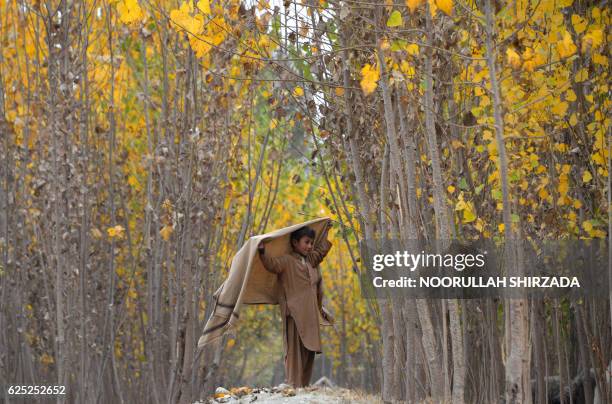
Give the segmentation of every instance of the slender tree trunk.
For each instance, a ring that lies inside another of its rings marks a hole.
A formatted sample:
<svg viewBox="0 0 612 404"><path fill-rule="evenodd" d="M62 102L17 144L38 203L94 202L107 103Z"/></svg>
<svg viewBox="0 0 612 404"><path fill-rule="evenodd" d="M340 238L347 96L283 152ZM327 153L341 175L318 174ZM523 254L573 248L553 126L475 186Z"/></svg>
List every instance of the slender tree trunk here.
<svg viewBox="0 0 612 404"><path fill-rule="evenodd" d="M503 215L507 266L512 276L520 276L522 269L517 259L517 247L521 240L514 240L511 224L511 201L508 184L508 164L504 139L504 127L501 92L497 77L496 52L493 44L495 29L491 0L485 0L486 27L486 56L493 95L494 117L498 159L502 189ZM528 316L528 308L526 299L513 299L508 303L510 324L506 331L510 332L506 365L506 400L507 404L518 403L531 403L531 395L529 394L530 376L529 372L525 373L525 362L529 355L526 348L528 323L526 323Z"/></svg>
<svg viewBox="0 0 612 404"><path fill-rule="evenodd" d="M547 401L545 383L545 363L544 352L546 348L545 342L546 334L540 331L546 329L545 319L543 312L543 301L539 299L532 299L532 321L533 325L532 330L534 345L535 385L535 402L539 404L546 404Z"/></svg>
<svg viewBox="0 0 612 404"><path fill-rule="evenodd" d="M81 6L81 19L85 26L83 31L84 39L82 54L82 73L81 102L84 106L81 111L80 125L81 157L83 184L81 198L83 207L80 233L79 270L79 286L80 342L79 396L80 400L87 401L88 384L88 333L86 322L88 317L87 292L87 284L89 260L90 208L89 203L90 199L89 192L90 187L89 180L90 153L89 146L89 125L90 103L88 68L89 24L87 24L87 7Z"/></svg>
<svg viewBox="0 0 612 404"><path fill-rule="evenodd" d="M442 242L441 247L444 251L449 244L451 234L450 230L448 210L446 204L446 194L443 183L441 162L438 147L435 124L435 115L433 72L433 33L434 27L428 3L425 13L427 38L427 46L425 58L425 95L424 99L425 121L430 159L432 164L434 208L436 224L436 237ZM450 333L452 345L453 385L452 392L452 403L463 403L465 399L465 364L462 329L459 315L458 302L454 299L443 302L443 326L446 327L446 315L445 302L448 308L450 323ZM445 400L451 400L448 382L448 372L445 372ZM442 341L444 353L446 350L446 338ZM444 354L444 367L448 363Z"/></svg>
<svg viewBox="0 0 612 404"><path fill-rule="evenodd" d="M109 122L108 161L109 188L110 210L110 222L114 227L116 224L116 215L114 181L114 156L116 124L115 120L114 103L115 91L114 93L115 77L112 21L113 17L111 5L107 6L107 19L108 41L111 69L111 78L109 98L110 107L108 113ZM111 359L112 378L115 390L120 403L124 402L123 394L120 379L118 373L115 349L116 330L115 317L115 257L115 239L111 238L109 251L108 274L109 279L108 290L108 316L109 336L108 349Z"/></svg>

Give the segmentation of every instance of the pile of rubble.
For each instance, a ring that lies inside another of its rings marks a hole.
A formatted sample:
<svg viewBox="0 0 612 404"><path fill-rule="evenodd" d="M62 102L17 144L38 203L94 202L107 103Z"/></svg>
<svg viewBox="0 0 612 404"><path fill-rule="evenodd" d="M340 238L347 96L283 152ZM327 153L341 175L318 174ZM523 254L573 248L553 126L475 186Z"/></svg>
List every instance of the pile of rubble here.
<svg viewBox="0 0 612 404"><path fill-rule="evenodd" d="M198 402L193 404L240 403L251 403L257 401L261 402L272 399L276 402L285 398L296 396L296 390L288 384L282 383L277 386L269 388L265 387L261 388L241 387L232 388L229 390L223 387L218 387L215 391L214 396L209 399L205 402ZM310 391L318 389L322 387L334 387L330 380L324 376L311 386L304 389L306 391Z"/></svg>
<svg viewBox="0 0 612 404"><path fill-rule="evenodd" d="M222 387L218 387L215 391L214 397L208 400L208 404L225 403L251 403L262 398L268 398L275 395L281 395L285 397L295 396L296 392L294 388L287 384L281 384L271 388L261 388L239 387L228 390Z"/></svg>

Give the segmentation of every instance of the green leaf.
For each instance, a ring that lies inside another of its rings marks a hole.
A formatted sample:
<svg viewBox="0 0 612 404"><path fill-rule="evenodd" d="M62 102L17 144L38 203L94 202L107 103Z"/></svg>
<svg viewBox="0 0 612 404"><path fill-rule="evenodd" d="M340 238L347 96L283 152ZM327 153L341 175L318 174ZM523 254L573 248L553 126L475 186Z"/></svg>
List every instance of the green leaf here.
<svg viewBox="0 0 612 404"><path fill-rule="evenodd" d="M511 182L515 182L521 179L521 175L519 171L517 170L512 170L509 176L509 181Z"/></svg>
<svg viewBox="0 0 612 404"><path fill-rule="evenodd" d="M399 51L404 50L405 46L407 45L407 41L403 40L396 40L392 42L391 46L391 50L394 51Z"/></svg>
<svg viewBox="0 0 612 404"><path fill-rule="evenodd" d="M386 25L389 27L394 27L401 26L403 22L402 23L402 18L401 14L398 10L394 10L391 14L388 20Z"/></svg>
<svg viewBox="0 0 612 404"><path fill-rule="evenodd" d="M501 190L497 189L493 189L492 191L492 195L495 200L502 200L502 194Z"/></svg>
<svg viewBox="0 0 612 404"><path fill-rule="evenodd" d="M459 182L458 185L459 188L463 190L468 190L468 185L466 179L463 177L462 177Z"/></svg>
<svg viewBox="0 0 612 404"><path fill-rule="evenodd" d="M309 65L305 65L304 68L304 77L309 80L313 81L314 79L314 78L311 72L310 67Z"/></svg>
<svg viewBox="0 0 612 404"><path fill-rule="evenodd" d="M277 35L279 34L281 25L280 16L276 16L276 18L275 16L271 25L272 29L272 32L276 33Z"/></svg>
<svg viewBox="0 0 612 404"><path fill-rule="evenodd" d="M468 208L463 211L463 223L469 223L474 221L477 217L475 213L472 209L470 205Z"/></svg>

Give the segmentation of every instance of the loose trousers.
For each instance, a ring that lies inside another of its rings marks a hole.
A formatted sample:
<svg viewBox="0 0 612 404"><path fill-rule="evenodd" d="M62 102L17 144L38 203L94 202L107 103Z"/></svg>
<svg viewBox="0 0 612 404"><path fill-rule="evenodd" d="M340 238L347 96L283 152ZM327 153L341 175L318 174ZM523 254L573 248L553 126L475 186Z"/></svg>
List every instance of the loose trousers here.
<svg viewBox="0 0 612 404"><path fill-rule="evenodd" d="M286 322L285 367L287 382L295 387L303 387L309 385L314 363L315 352L308 349L303 345L296 325L293 317L289 316L285 317Z"/></svg>

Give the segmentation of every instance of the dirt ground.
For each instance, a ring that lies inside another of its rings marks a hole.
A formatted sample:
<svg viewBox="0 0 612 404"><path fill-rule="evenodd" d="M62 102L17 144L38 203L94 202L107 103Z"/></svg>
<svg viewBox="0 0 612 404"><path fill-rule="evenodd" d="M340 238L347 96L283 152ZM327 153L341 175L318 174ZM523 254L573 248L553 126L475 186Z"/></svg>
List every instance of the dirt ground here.
<svg viewBox="0 0 612 404"><path fill-rule="evenodd" d="M300 388L290 391L272 391L269 389L255 389L252 393L239 397L229 397L209 400L208 404L224 403L245 404L249 403L264 404L352 404L375 404L382 403L379 397L374 396L352 390L341 388L320 387L320 388L309 387L307 388Z"/></svg>

